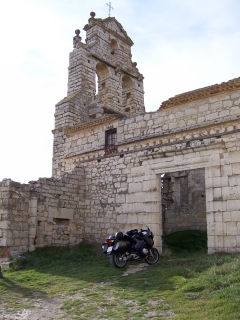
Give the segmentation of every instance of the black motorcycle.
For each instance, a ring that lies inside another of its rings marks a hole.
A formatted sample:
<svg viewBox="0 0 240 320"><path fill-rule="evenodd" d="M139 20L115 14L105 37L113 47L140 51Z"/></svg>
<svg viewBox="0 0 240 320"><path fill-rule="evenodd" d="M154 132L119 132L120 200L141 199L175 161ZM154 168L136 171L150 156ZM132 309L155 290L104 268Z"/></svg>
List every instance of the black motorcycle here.
<svg viewBox="0 0 240 320"><path fill-rule="evenodd" d="M155 237L147 225L147 229L145 230L141 229L139 232L138 229L134 229L127 231L125 235L120 231L115 234L115 236L109 236L106 240L102 245L102 251L110 257L110 261L113 267L120 268L124 268L128 260L143 260L150 265L157 263L159 259L159 253L157 249L153 247L154 243L153 238Z"/></svg>

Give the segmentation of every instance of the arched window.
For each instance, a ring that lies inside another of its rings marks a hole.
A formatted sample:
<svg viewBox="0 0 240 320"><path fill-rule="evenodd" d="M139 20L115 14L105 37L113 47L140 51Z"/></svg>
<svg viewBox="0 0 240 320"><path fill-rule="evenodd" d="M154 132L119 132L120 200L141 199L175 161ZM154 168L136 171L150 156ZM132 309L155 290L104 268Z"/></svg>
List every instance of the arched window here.
<svg viewBox="0 0 240 320"><path fill-rule="evenodd" d="M122 95L123 107L125 112L129 112L130 110L130 103L132 95L133 82L130 76L126 75L124 75L122 79Z"/></svg>
<svg viewBox="0 0 240 320"><path fill-rule="evenodd" d="M108 69L104 63L100 62L96 64L96 70L98 81L98 90L97 90L99 98L99 101L103 101L104 100L104 96L106 84L106 82L109 76L109 72Z"/></svg>
<svg viewBox="0 0 240 320"><path fill-rule="evenodd" d="M117 41L115 39L111 39L111 54L114 55L115 54L115 50L117 47Z"/></svg>

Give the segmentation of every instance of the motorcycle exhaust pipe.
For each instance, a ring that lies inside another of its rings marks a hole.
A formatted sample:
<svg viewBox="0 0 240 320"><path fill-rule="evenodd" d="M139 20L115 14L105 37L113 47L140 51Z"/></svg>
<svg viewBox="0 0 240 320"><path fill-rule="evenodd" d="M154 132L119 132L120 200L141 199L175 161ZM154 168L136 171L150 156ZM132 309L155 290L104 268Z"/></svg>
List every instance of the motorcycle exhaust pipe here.
<svg viewBox="0 0 240 320"><path fill-rule="evenodd" d="M133 259L132 258L131 254L126 257L126 261Z"/></svg>

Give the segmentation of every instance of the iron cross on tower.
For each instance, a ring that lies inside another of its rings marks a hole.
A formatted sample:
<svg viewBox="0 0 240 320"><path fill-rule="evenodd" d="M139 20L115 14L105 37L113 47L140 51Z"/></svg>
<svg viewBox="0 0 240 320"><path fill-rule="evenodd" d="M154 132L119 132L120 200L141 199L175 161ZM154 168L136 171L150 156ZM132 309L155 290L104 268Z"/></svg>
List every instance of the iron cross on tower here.
<svg viewBox="0 0 240 320"><path fill-rule="evenodd" d="M109 18L110 16L111 10L115 9L112 7L111 6L111 2L105 4L109 7Z"/></svg>

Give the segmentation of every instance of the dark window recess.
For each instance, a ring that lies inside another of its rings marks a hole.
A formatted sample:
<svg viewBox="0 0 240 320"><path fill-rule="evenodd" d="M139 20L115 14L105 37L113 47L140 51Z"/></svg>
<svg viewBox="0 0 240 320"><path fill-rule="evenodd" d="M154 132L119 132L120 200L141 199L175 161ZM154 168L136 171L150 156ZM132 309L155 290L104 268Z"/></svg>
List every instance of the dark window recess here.
<svg viewBox="0 0 240 320"><path fill-rule="evenodd" d="M117 130L115 129L110 129L105 132L105 153L109 154L110 153L115 153L117 150L116 141L117 143Z"/></svg>
<svg viewBox="0 0 240 320"><path fill-rule="evenodd" d="M69 221L71 221L69 219L55 218L53 218L53 222L58 225L69 225Z"/></svg>

